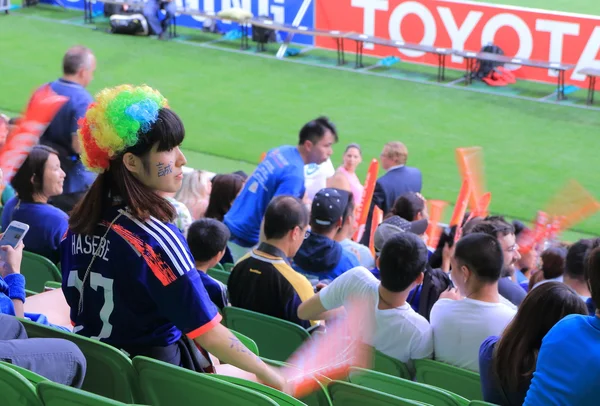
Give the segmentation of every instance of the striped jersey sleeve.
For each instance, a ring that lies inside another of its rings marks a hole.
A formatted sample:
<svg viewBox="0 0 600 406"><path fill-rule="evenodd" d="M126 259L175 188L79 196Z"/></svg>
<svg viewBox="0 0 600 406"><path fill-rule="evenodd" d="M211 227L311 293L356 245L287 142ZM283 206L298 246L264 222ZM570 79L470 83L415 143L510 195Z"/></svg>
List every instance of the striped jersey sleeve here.
<svg viewBox="0 0 600 406"><path fill-rule="evenodd" d="M143 269L139 276L139 281L147 285L147 289L162 315L171 321L179 329L193 339L208 331L222 320L216 307L210 299L197 271L191 254L183 236L173 225L164 223L152 217L144 222L122 209L121 213L131 220L139 230L139 234L118 224L113 224L112 229L129 244L132 249L143 259Z"/></svg>

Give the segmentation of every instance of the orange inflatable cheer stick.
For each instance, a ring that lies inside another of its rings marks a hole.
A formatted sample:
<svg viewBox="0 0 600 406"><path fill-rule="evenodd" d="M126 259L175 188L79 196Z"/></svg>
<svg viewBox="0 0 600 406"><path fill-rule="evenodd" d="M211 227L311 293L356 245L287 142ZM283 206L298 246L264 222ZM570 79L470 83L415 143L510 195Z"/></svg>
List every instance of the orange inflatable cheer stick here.
<svg viewBox="0 0 600 406"><path fill-rule="evenodd" d="M21 166L34 146L39 142L39 139L58 111L69 99L53 92L48 84L35 92L23 116L19 121L16 127L9 135L6 142L0 152L0 167L4 174L4 182L7 183L11 181L14 175Z"/></svg>
<svg viewBox="0 0 600 406"><path fill-rule="evenodd" d="M259 163L261 163L266 158L267 154L266 152L262 152L260 156Z"/></svg>
<svg viewBox="0 0 600 406"><path fill-rule="evenodd" d="M464 180L461 187L452 216L450 223L450 226L457 226L455 237L455 241L459 240L462 234L462 222L465 215L471 194L471 189L470 184L468 180Z"/></svg>
<svg viewBox="0 0 600 406"><path fill-rule="evenodd" d="M377 159L372 159L367 174L364 186L364 190L361 203L357 211L357 215L358 223L357 221L358 228L354 236L354 241L359 241L362 236L369 212L376 183L379 167L379 163Z"/></svg>
<svg viewBox="0 0 600 406"><path fill-rule="evenodd" d="M474 211L474 217L488 217L489 207L491 203L491 192L487 192L482 195L479 199L477 203L476 208Z"/></svg>
<svg viewBox="0 0 600 406"><path fill-rule="evenodd" d="M442 232L442 229L439 225L440 221L442 220L444 211L448 203L444 201L438 200L428 200L428 213L429 211L428 227L426 231L427 239L427 245L433 248L437 247L438 242L440 236Z"/></svg>
<svg viewBox="0 0 600 406"><path fill-rule="evenodd" d="M484 194L485 187L483 165L483 155L481 147L469 147L465 148L456 148L456 158L460 175L463 180L467 179L471 185L471 195L469 198L469 206L472 212L476 212L478 203Z"/></svg>
<svg viewBox="0 0 600 406"><path fill-rule="evenodd" d="M546 211L555 223L551 232L556 236L561 232L575 225L600 210L600 203L580 184L574 180L570 180L554 197L547 206Z"/></svg>
<svg viewBox="0 0 600 406"><path fill-rule="evenodd" d="M319 382L327 383L331 380L338 380L347 378L350 367L357 367L370 368L372 349L362 343L369 342L375 328L366 310L371 307L364 301L355 300L345 305L347 317L327 322L327 331L323 334L314 334L311 340L306 340L287 361L287 365L279 369L287 381L293 396L298 398L304 397L319 388Z"/></svg>

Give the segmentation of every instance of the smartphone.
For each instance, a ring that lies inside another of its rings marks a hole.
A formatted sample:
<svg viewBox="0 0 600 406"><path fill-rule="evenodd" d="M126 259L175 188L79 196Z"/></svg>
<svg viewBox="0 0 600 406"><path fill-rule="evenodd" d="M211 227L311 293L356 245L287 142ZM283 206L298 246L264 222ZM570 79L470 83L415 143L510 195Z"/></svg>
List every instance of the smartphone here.
<svg viewBox="0 0 600 406"><path fill-rule="evenodd" d="M29 229L28 225L24 223L16 221L12 221L4 232L0 240L0 246L5 245L9 245L15 248L23 239Z"/></svg>

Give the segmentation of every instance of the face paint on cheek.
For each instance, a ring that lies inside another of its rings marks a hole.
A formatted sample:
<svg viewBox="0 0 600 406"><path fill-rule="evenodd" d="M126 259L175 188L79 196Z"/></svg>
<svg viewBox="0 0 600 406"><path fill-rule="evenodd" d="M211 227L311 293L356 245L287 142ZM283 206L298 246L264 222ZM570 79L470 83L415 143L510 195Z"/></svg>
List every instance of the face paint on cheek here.
<svg viewBox="0 0 600 406"><path fill-rule="evenodd" d="M158 169L158 177L162 177L172 173L173 169L173 161L171 161L167 164L160 162L156 165Z"/></svg>

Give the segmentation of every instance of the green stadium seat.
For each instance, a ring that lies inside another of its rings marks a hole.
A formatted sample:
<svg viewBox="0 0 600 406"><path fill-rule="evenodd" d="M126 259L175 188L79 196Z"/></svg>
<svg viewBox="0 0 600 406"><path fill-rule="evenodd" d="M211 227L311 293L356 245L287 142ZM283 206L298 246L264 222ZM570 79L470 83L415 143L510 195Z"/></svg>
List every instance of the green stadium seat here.
<svg viewBox="0 0 600 406"><path fill-rule="evenodd" d="M153 406L192 405L193 404L241 406L273 406L278 404L274 401L262 394L238 385L213 377L209 374L202 374L145 357L135 357L132 362L138 374L142 391L143 401Z"/></svg>
<svg viewBox="0 0 600 406"><path fill-rule="evenodd" d="M275 401L279 406L302 406L306 404L282 392L262 384L231 376L219 375L211 375L211 376L249 389L262 394Z"/></svg>
<svg viewBox="0 0 600 406"><path fill-rule="evenodd" d="M78 389L63 385L54 382L46 381L37 385L37 392L39 397L45 406L126 406L127 404Z"/></svg>
<svg viewBox="0 0 600 406"><path fill-rule="evenodd" d="M416 381L447 390L463 397L469 400L483 400L479 374L471 371L460 368L434 360L423 359L414 361L416 372Z"/></svg>
<svg viewBox="0 0 600 406"><path fill-rule="evenodd" d="M447 392L431 386L392 376L375 371L358 368L350 368L349 382L355 384L396 396L428 404L434 406L468 406L469 402L467 399L463 399L457 396L453 396Z"/></svg>
<svg viewBox="0 0 600 406"><path fill-rule="evenodd" d="M467 405L470 406L498 406L498 405L482 401L472 401Z"/></svg>
<svg viewBox="0 0 600 406"><path fill-rule="evenodd" d="M231 333L233 333L240 342L253 353L258 356L260 355L259 353L259 349L257 345L253 340L246 336L234 330L230 329Z"/></svg>
<svg viewBox="0 0 600 406"><path fill-rule="evenodd" d="M60 289L62 288L62 284L61 282L51 281L47 281L44 285L44 291L54 289Z"/></svg>
<svg viewBox="0 0 600 406"><path fill-rule="evenodd" d="M269 359L280 361L286 361L293 352L305 341L310 338L309 333L303 328L294 323L270 316L247 310L234 307L225 307L223 311L227 327L239 332L254 340L260 349L261 355Z"/></svg>
<svg viewBox="0 0 600 406"><path fill-rule="evenodd" d="M332 400L333 406L362 406L366 405L371 406L403 406L426 405L426 404L383 393L379 391L367 388L350 383L339 381L333 381L328 386L329 393Z"/></svg>
<svg viewBox="0 0 600 406"><path fill-rule="evenodd" d="M234 263L224 263L226 264L222 264L225 271L230 272L231 272L235 265Z"/></svg>
<svg viewBox="0 0 600 406"><path fill-rule="evenodd" d="M44 291L44 286L47 281L60 282L62 281L60 270L48 259L40 255L25 251L23 251L21 270L21 274L23 274L26 280L26 289L39 293Z"/></svg>
<svg viewBox="0 0 600 406"><path fill-rule="evenodd" d="M230 273L224 270L213 268L212 268L207 271L208 275L226 285L227 285L230 274Z"/></svg>
<svg viewBox="0 0 600 406"><path fill-rule="evenodd" d="M373 350L373 365L372 369L375 371L398 377L409 380L412 379L411 375L407 366L402 362L394 358L388 356L374 349Z"/></svg>
<svg viewBox="0 0 600 406"><path fill-rule="evenodd" d="M12 369L17 372L31 383L34 385L44 381L49 381L45 377L21 367L12 364L7 362L0 361L0 365Z"/></svg>
<svg viewBox="0 0 600 406"><path fill-rule="evenodd" d="M125 403L134 403L137 396L137 378L130 359L123 353L117 349L102 342L35 323L24 319L20 319L26 330L29 338L60 338L68 340L76 344L84 354L87 361L86 375L82 386L84 390Z"/></svg>
<svg viewBox="0 0 600 406"><path fill-rule="evenodd" d="M0 404L5 405L34 406L42 406L42 403L36 394L35 386L19 373L9 367L0 364Z"/></svg>
<svg viewBox="0 0 600 406"><path fill-rule="evenodd" d="M217 263L212 269L214 269L224 271L226 270L222 264L221 263Z"/></svg>

